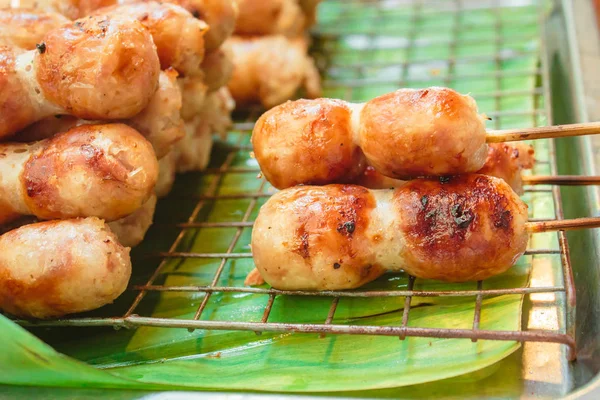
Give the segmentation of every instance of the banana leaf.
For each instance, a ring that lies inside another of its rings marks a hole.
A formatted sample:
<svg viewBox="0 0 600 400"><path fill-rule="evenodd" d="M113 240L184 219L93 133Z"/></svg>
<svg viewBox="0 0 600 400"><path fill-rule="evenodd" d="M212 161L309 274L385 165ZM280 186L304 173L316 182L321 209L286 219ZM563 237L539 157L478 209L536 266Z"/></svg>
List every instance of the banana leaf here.
<svg viewBox="0 0 600 400"><path fill-rule="evenodd" d="M519 349L519 342L431 338L333 335L322 338L315 334L239 332L143 327L134 330L105 328L22 328L0 315L0 384L81 388L232 390L319 393L374 393L391 398L399 395L393 388L411 386L403 392L425 397L434 393L419 383L438 381L446 387L452 377L462 376L458 382L491 382L496 374L504 374L501 361ZM521 27L518 36L505 31L504 54L525 56L507 57L498 65L497 60L470 60L472 56L496 54L496 41L465 45L458 41L453 51L457 60L452 66L436 61L450 57L448 44L417 47L409 51L386 50L386 41L365 46L360 34L374 31L371 17L377 17L380 35L397 35L401 21L411 21L412 9L400 7L382 15L373 10L370 3L333 1L322 3L319 14L320 25L326 29L349 29L351 34L332 39L317 39L315 45L327 80L341 82L341 88L326 85L324 95L361 102L397 87L383 83L343 88L344 80L401 77L406 87L448 85L476 96L481 110L520 111L544 108L542 96L522 95L499 99L477 95L500 90L534 89L538 83L533 75L517 75L497 81L494 77L444 80L443 75L527 70L538 67L537 7L507 7L500 10L501 17ZM160 262L147 254L168 250L178 232L172 223L186 221L197 203L196 195L206 194L219 175L198 173L180 176L171 195L159 203L155 223L143 244L134 251L134 273L131 286L145 284ZM474 297L414 298L412 302L408 326L470 329L474 321ZM333 324L395 326L401 325L404 297L340 299ZM213 293L200 319L218 321L260 321L268 298L258 293ZM237 228L188 229L176 250L221 253L233 245L233 252L249 253L250 228L244 228L236 242ZM164 318L191 319L206 295L199 292L149 292L134 312L140 315ZM268 322L323 323L331 305L330 297L276 296ZM222 262L217 259L170 259L163 265L154 285L209 285ZM480 329L513 331L521 329L523 297L516 294L483 298ZM195 221L219 222L240 221L248 209L251 222L266 199L234 198L223 200L206 200ZM538 263L550 263L557 272L561 266L557 255L524 256L514 268L483 283L486 289L528 286L529 272ZM232 167L257 167L256 161L235 146L250 144L248 132L232 130L226 142L217 144L210 166L221 167L228 154L234 152ZM254 173L225 173L216 186L216 194L270 193L274 190ZM460 34L466 39L495 35L494 14L475 9L461 12L462 23L473 27ZM421 40L439 40L452 31L452 14L422 13L418 33ZM253 265L251 258L228 259L218 280L217 286L240 286ZM523 198L530 204L531 218L553 218L554 211L550 193L527 193ZM138 292L131 289L114 303L84 317L122 317ZM406 274L388 274L361 289L384 290L405 289L409 283ZM489 126L493 128L525 127L544 123L544 119L516 115L494 119ZM415 290L475 290L475 283L455 284L417 280ZM532 248L557 248L556 234L536 234L530 243ZM549 153L546 141L536 142L537 160L548 160ZM342 15L357 22L341 26L334 21ZM548 165L538 164L535 173L549 174ZM397 63L400 67L383 67L380 63ZM359 69L352 66L358 62L368 64ZM466 383L453 389L457 394Z"/></svg>
<svg viewBox="0 0 600 400"><path fill-rule="evenodd" d="M59 351L87 364L81 364L58 353L3 318L0 323L7 326L10 337L27 338L25 342L0 353L0 365L23 365L17 374L10 371L0 376L0 383L58 386L165 389L169 388L325 392L387 388L409 385L461 375L490 366L518 349L519 344L514 342L480 341L474 344L468 340L446 339L408 338L402 341L395 337L349 336L330 335L324 338L307 334L264 334L260 337L248 332L211 331L142 327L134 331L84 328L68 328L34 331L49 342ZM474 298L413 298L409 326L470 329L474 313ZM405 298L342 298L333 323L359 325L399 325ZM203 315L210 320L260 321L266 298L263 294L213 294ZM331 299L324 297L277 296L269 322L323 322L328 312ZM150 292L140 306L140 311L156 317L191 318L203 298L202 294ZM481 329L500 330L520 330L522 298L516 294L485 299L482 306ZM215 261L189 260L173 261L165 266L160 284L207 284L218 266ZM485 289L526 286L533 257L523 257L514 268L485 282ZM240 286L253 265L250 259L237 259L228 264L223 285ZM227 244L221 235L214 239L193 231L192 238L181 249L198 252ZM364 289L405 289L409 281L404 274L386 275ZM475 289L475 283L457 284L416 280L415 290ZM537 193L529 196L537 217L547 217L552 210L552 202ZM555 245L553 236L544 234L533 238L532 246ZM223 186L224 191L240 190L244 181L231 178L231 187ZM205 219L210 221L212 213L221 219L225 211L216 206ZM16 355L22 351L30 355L24 364ZM242 235L240 249L246 246L249 239ZM237 214L237 209L231 207L230 214Z"/></svg>
<svg viewBox="0 0 600 400"><path fill-rule="evenodd" d="M179 387L215 389L219 388L284 391L311 391L361 390L409 385L459 375L486 367L516 350L519 345L513 342L482 341L475 343L465 340L411 338L401 341L394 337L352 336L329 336L323 339L312 335L286 334L256 336L252 333L188 331L171 329L140 328L130 337L129 332L119 332L63 343L70 354L102 367L102 371L64 357L30 335L25 335L12 323L2 317L0 324L10 336L19 338L19 342L10 344L11 352L3 352L0 364L6 366L20 365L16 372L8 371L0 376L0 383L61 386L92 387L168 388ZM474 301L422 299L414 303L409 326L448 328L469 328L474 314ZM520 315L520 296L508 295L484 300L480 329L519 329L520 318L511 318ZM401 315L398 308L379 315L364 316L370 308L366 305L340 301L340 309L343 322L359 325L398 325ZM524 264L511 270L512 281L527 278L528 265ZM302 298L284 299L292 309L307 305ZM246 306L253 309L255 301L239 301L232 310L246 311ZM313 302L312 307L326 311L329 301L322 298L321 304ZM380 312L378 300L371 305L371 313ZM17 357L22 351L29 355L25 361ZM83 353L94 354L95 358L85 360ZM347 313L358 315L347 319ZM127 345L119 352L117 347ZM499 280L499 287L506 283ZM513 321L509 327L505 321ZM273 310L276 316L280 310Z"/></svg>

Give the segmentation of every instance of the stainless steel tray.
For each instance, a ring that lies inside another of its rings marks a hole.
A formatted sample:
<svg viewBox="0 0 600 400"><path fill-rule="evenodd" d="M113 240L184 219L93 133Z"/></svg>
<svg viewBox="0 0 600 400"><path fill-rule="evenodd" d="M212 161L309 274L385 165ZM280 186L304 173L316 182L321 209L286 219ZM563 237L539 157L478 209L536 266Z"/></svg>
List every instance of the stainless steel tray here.
<svg viewBox="0 0 600 400"><path fill-rule="evenodd" d="M598 7L598 1L572 1L564 0L558 4L548 24L548 57L555 61L550 63L551 83L554 113L556 122L584 122L600 120L600 79L597 72L600 65L600 37ZM576 330L578 360L570 366L569 374L573 387L567 398L596 399L600 398L600 311L600 231L593 230L567 234L570 243L577 297ZM582 137L571 140L563 139L557 142L558 148L559 171L566 174L573 173L589 175L597 175L600 171L600 137ZM562 188L566 217L584 214L592 216L600 215L600 187Z"/></svg>

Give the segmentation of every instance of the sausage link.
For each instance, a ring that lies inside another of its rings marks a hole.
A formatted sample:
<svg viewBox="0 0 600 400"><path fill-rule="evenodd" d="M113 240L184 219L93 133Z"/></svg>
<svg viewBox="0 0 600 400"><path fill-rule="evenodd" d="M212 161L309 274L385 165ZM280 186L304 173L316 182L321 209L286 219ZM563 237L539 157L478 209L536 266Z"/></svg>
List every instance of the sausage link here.
<svg viewBox="0 0 600 400"><path fill-rule="evenodd" d="M528 239L526 228L527 207L503 180L485 175L472 174L450 178L413 180L396 189L372 190L352 185L304 186L287 189L277 193L262 207L255 223L252 238L252 250L256 267L266 282L276 288L284 290L323 290L346 289L358 287L378 277L386 270L403 270L416 277L454 282L480 280L502 273L512 266L525 251Z"/></svg>
<svg viewBox="0 0 600 400"><path fill-rule="evenodd" d="M67 114L86 119L121 119L133 117L146 107L157 88L160 66L152 38L148 30L137 21L125 16L100 16L81 19L48 32L36 50L15 54L15 48L8 46L0 46L0 139L16 132L32 123L52 115Z"/></svg>
<svg viewBox="0 0 600 400"><path fill-rule="evenodd" d="M265 177L276 187L281 189L300 184L344 183L354 180L366 167L357 164L364 159L380 173L391 178L404 179L425 176L439 176L473 172L483 167L488 153L484 117L478 114L476 103L471 97L447 88L432 87L427 89L402 89L373 99L363 104L355 104L333 99L300 100L283 104L268 111L258 120L253 131L252 140L256 157ZM312 163L306 163L308 157Z"/></svg>
<svg viewBox="0 0 600 400"><path fill-rule="evenodd" d="M0 203L2 207L0 214L0 225L19 215L33 215L41 219L59 219L94 216L111 221L127 216L144 204L151 197L158 175L158 163L151 145L135 130L123 124L83 125L49 139L31 144L11 143L0 144Z"/></svg>

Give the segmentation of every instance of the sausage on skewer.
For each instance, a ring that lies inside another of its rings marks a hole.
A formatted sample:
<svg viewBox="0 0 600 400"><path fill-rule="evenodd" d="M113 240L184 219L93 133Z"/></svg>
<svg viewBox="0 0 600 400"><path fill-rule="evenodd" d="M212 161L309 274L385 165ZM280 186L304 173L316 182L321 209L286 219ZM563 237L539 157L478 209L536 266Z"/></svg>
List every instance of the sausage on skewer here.
<svg viewBox="0 0 600 400"><path fill-rule="evenodd" d="M488 143L599 133L599 124L575 125L532 129L528 132L514 131L485 131L484 116L479 114L474 100L469 96L460 94L448 88L433 87L426 89L403 89L381 96L362 104L355 104L333 99L300 100L283 104L268 111L259 118L253 130L252 141L255 155L265 177L276 187L281 189L301 184L351 183L355 181L369 165L384 176L396 179L409 179L417 177L454 175L480 171L488 157Z"/></svg>
<svg viewBox="0 0 600 400"><path fill-rule="evenodd" d="M178 5L153 1L149 1L103 8L94 11L94 15L103 16L114 16L125 15L138 20L147 28L152 35L158 54L162 69L173 68L186 76L198 76L202 74L201 65L205 54L204 36L208 29L208 25L202 21L195 18L187 11Z"/></svg>
<svg viewBox="0 0 600 400"><path fill-rule="evenodd" d="M36 121L57 114L73 115L85 119L120 119L133 117L146 107L157 88L160 66L152 38L148 31L136 20L122 16L107 17L100 16L82 19L53 30L46 34L38 49L16 55L14 47L0 46L0 138L8 136Z"/></svg>
<svg viewBox="0 0 600 400"><path fill-rule="evenodd" d="M507 271L525 251L528 241L527 206L503 180L484 175L472 174L442 180L416 179L394 190L371 190L352 185L304 186L287 189L277 193L264 204L254 225L252 237L252 250L256 267L266 282L277 289L288 290L327 290L355 288L375 279L387 270L403 270L416 277L454 282L481 280Z"/></svg>
<svg viewBox="0 0 600 400"><path fill-rule="evenodd" d="M173 145L184 137L185 133L181 114L182 106L181 90L177 82L177 72L171 69L160 72L159 85L146 108L132 118L120 121L137 130L141 134L151 143L157 156L160 160L170 151ZM21 142L31 142L46 139L77 126L95 124L101 122L80 119L70 116L52 116L39 121L18 132L13 138Z"/></svg>
<svg viewBox="0 0 600 400"><path fill-rule="evenodd" d="M51 30L59 27L71 21L59 13L53 12L45 12L40 10L30 9L0 9L0 42L18 47L25 50L32 50L43 41L43 37Z"/></svg>
<svg viewBox="0 0 600 400"><path fill-rule="evenodd" d="M301 184L347 183L357 178L364 169L367 162L383 175L397 179L404 179L422 176L450 175L476 171L483 166L488 152L484 119L478 112L475 101L469 96L462 95L453 90L445 88L431 88L423 90L403 89L376 98L364 104L355 104L333 99L300 100L285 103L268 111L259 118L253 130L252 141L255 155L265 177L276 187L281 189Z"/></svg>
<svg viewBox="0 0 600 400"><path fill-rule="evenodd" d="M135 211L147 201L153 193L158 173L158 164L152 147L137 131L123 124L87 125L74 128L53 138L30 144L16 143L0 143L0 225L23 215L33 215L41 219L61 219L94 216L111 221L125 217Z"/></svg>
<svg viewBox="0 0 600 400"><path fill-rule="evenodd" d="M21 317L48 318L95 309L111 302L126 289L131 273L131 263L128 248L123 247L104 222L96 218L79 219L43 222L18 228L0 236L0 310Z"/></svg>
<svg viewBox="0 0 600 400"><path fill-rule="evenodd" d="M491 143L488 148L488 154L485 164L477 173L496 177L502 179L509 184L516 193L520 195L524 193L522 173L523 169L531 169L534 165L534 149L529 145L522 143ZM405 183L405 181L387 177L379 173L373 167L368 166L358 178L351 183L366 187L372 189L386 189L399 187Z"/></svg>

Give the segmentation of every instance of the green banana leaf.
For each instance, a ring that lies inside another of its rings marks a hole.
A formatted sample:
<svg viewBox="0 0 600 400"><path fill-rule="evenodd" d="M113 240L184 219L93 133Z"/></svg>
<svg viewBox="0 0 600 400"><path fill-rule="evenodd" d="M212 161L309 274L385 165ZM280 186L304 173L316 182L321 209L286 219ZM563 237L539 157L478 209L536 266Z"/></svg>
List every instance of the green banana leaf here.
<svg viewBox="0 0 600 400"><path fill-rule="evenodd" d="M413 385L461 376L461 382L483 381L500 369L501 361L520 348L518 342L453 339L405 338L369 336L263 333L260 337L251 332L197 330L191 333L184 329L143 327L134 330L106 328L29 328L29 332L0 315L0 331L5 339L0 342L0 384L83 388L231 390L290 392L364 393L367 389L392 398L398 395L391 388L412 386L411 393L431 393ZM373 10L370 3L330 1L321 5L319 17L321 29L349 30L349 35L315 41L319 63L324 65L325 95L360 102L398 87L386 83L344 87L345 80L400 77L405 87L449 85L463 92L472 92L483 112L543 109L542 96L518 95L500 99L479 95L500 90L534 89L537 84L534 74L510 77L497 81L494 77L444 80L439 76L537 69L539 43L536 7L502 8L500 17L522 26L517 33L502 30L504 51L516 55L500 62L473 60L468 57L495 54L498 50L493 40L475 46L468 39L495 36L494 15L475 9L461 12L462 23L472 28L460 33L468 45L457 44L452 51L457 60L452 66L438 62L451 56L448 44L426 46L400 51L361 45L360 33L373 33L373 22L368 17L378 18L377 28L380 35L402 35L403 21L410 22L413 9L398 8L382 15ZM134 271L132 286L145 284L160 262L147 254L168 250L179 231L171 224L187 220L197 203L195 196L207 193L218 174L187 174L179 177L172 194L158 204L156 221L143 244L134 251ZM413 298L408 326L470 329L474 321L474 297ZM341 298L332 324L393 326L401 323L405 298ZM259 293L213 293L200 319L218 321L260 321L268 297ZM149 292L134 312L145 317L191 319L205 296L198 292ZM268 322L323 323L331 305L330 297L276 296ZM220 266L220 259L169 259L163 266L154 285L209 285ZM521 330L522 295L506 295L483 299L480 328L491 330ZM218 201L207 199L195 221L219 222L240 221L248 209L251 222L266 199L234 198ZM226 252L236 237L239 228L188 229L176 250L215 253ZM560 267L558 255L524 256L513 269L484 283L485 289L527 286L531 267L537 263L550 263L557 272ZM231 146L249 145L248 131L232 130L225 143L217 144L210 166L220 168L228 155L234 151L231 167L257 167L255 159ZM274 190L254 173L225 173L216 186L216 194L270 193ZM447 38L454 21L452 15L428 14L425 8L417 33L424 41ZM250 258L228 259L216 285L241 287L253 264ZM529 203L532 218L553 218L554 211L550 193L527 193L523 198ZM129 290L112 305L84 315L88 317L122 317L138 292ZM544 123L544 117L517 116L502 116L489 123L491 128L525 127ZM389 274L361 289L379 290L406 289L409 279L403 274ZM455 284L417 280L415 290L456 290L476 289L475 283ZM556 234L535 234L530 244L531 248L557 248ZM248 254L251 230L245 227L231 251ZM544 162L549 156L546 141L536 142L537 159ZM548 165L541 163L535 167L536 174L549 174ZM356 22L351 24L335 23L342 16ZM400 67L384 66L380 63L397 63ZM355 63L367 64L356 69Z"/></svg>
<svg viewBox="0 0 600 400"><path fill-rule="evenodd" d="M0 314L0 329L3 335L2 354L0 361L0 383L15 385L57 386L70 386L69 382L77 381L76 387L113 387L117 388L142 387L139 383L116 377L56 352L49 346Z"/></svg>
<svg viewBox="0 0 600 400"><path fill-rule="evenodd" d="M286 334L256 336L252 333L188 331L172 329L140 328L131 336L126 332L114 332L103 337L83 338L62 344L70 354L83 359L84 352L96 356L88 361L105 369L106 373L64 357L30 335L23 335L18 328L3 317L0 324L11 328L2 331L20 339L10 352L2 354L0 365L19 365L17 372L0 375L0 383L84 387L138 388L179 387L214 389L218 388L283 391L312 391L361 390L409 385L463 374L486 367L516 350L519 345L513 342L482 341L475 343L465 340L411 338L401 341L395 337L351 336L328 336L322 340L314 335ZM451 298L449 302L438 298L415 301L409 326L469 329L474 313L474 302ZM520 296L508 295L484 300L480 329L519 329L521 304ZM401 315L398 308L379 315L362 316L368 309L365 304L341 300L340 315L343 322L359 325L398 325ZM525 283L529 265L522 264L512 270L508 280ZM285 309L307 305L302 298L286 299ZM313 302L312 307L326 311L328 299ZM24 351L29 355L25 364L16 354ZM379 300L372 302L371 313L379 311ZM244 313L246 307L238 303L233 309ZM357 308L358 317L347 319L347 315ZM503 287L507 282L500 279L492 287ZM283 304L272 310L276 317ZM256 302L249 300L247 306L253 308ZM118 346L128 346L119 352ZM104 358L97 356L104 352Z"/></svg>
<svg viewBox="0 0 600 400"><path fill-rule="evenodd" d="M484 368L507 356L519 347L518 343L487 341L472 343L467 340L408 338L404 341L391 337L355 336L329 336L323 339L307 334L264 334L260 337L248 332L206 331L142 327L134 331L106 329L89 333L91 328L67 328L36 332L54 345L57 350L97 367L103 371L71 361L30 336L25 346L43 357L33 357L35 364L23 369L21 376L10 373L0 375L1 383L86 387L174 388L282 391L319 391L360 390L403 386L460 375ZM474 298L413 298L409 326L470 329L474 312ZM342 298L333 323L364 325L399 325L404 298L378 298L354 299ZM260 319L267 298L254 294L214 294L205 312L206 319L255 321ZM270 322L321 322L327 316L331 298L281 296L274 302ZM485 299L482 308L481 329L519 330L522 296L511 295ZM151 315L157 317L190 318L202 299L201 295L185 293L152 293L142 303L141 310L152 309ZM187 260L165 265L163 283L169 285L189 283L190 273L198 285L211 279L217 265L201 260ZM531 257L524 257L517 265L506 273L484 282L487 289L526 286ZM246 273L253 267L250 259L232 261L225 285L241 286ZM404 274L386 276L370 284L367 289L404 289L408 282ZM475 289L475 284L451 284L416 280L416 290ZM551 201L533 198L537 217L546 217L551 208ZM198 236L186 250L206 251L208 237ZM0 365L15 365L17 358L11 353L2 352ZM534 236L533 247L552 242L552 235ZM226 190L239 190L241 182L233 178L230 183L239 189L222 187ZM11 335L19 329L3 318L0 322L12 327ZM222 212L217 206L213 211L221 216ZM45 373L32 373L37 367ZM216 247L222 240L215 239Z"/></svg>

